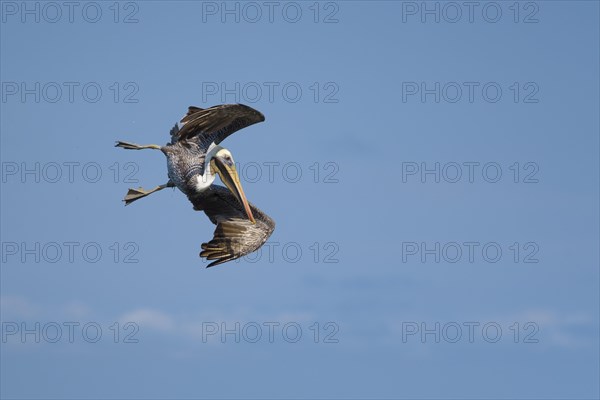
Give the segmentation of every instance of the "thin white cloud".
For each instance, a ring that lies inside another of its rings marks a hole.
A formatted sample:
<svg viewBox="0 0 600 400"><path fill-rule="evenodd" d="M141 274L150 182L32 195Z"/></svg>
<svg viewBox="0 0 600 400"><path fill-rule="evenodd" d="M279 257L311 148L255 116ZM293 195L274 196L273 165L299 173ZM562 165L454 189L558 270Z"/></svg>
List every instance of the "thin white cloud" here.
<svg viewBox="0 0 600 400"><path fill-rule="evenodd" d="M147 328L165 332L171 331L175 329L175 324L170 316L160 311L146 308L147 309L138 309L123 315L118 319L122 323L133 322L138 324L142 328Z"/></svg>
<svg viewBox="0 0 600 400"><path fill-rule="evenodd" d="M91 310L85 304L78 302L73 302L65 306L64 309L65 314L70 317L80 319L88 316L91 314Z"/></svg>
<svg viewBox="0 0 600 400"><path fill-rule="evenodd" d="M20 296L14 296L4 295L0 297L0 307L3 319L18 318L29 318L34 317L40 313L40 308L34 305L25 298Z"/></svg>

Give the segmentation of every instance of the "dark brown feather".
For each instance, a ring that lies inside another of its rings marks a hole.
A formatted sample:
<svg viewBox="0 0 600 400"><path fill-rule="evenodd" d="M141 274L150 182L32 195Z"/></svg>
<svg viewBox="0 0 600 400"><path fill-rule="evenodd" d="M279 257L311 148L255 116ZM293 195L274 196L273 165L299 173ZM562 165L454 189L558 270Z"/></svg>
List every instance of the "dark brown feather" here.
<svg viewBox="0 0 600 400"><path fill-rule="evenodd" d="M234 260L255 251L262 246L274 231L275 223L269 216L254 206L250 204L256 223L254 224L248 219L242 206L237 199L227 188L213 185L202 192L187 196L193 205L195 210L202 210L216 226L212 240L201 245L200 256L212 261L207 268L229 261Z"/></svg>
<svg viewBox="0 0 600 400"><path fill-rule="evenodd" d="M264 115L258 111L248 106L240 104L227 104L210 107L206 109L190 106L187 113L181 120L182 125L176 133L176 140L180 141L187 140L196 139L206 146L213 142L217 144L236 131L265 120Z"/></svg>

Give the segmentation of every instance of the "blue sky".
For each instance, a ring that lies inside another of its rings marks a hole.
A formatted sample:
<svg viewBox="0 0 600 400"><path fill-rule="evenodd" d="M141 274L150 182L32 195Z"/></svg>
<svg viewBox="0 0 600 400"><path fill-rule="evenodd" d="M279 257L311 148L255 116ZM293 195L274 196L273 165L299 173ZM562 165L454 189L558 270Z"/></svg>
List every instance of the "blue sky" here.
<svg viewBox="0 0 600 400"><path fill-rule="evenodd" d="M598 398L599 361L599 42L597 1L477 2L471 10L460 2L166 2L76 2L71 9L61 3L1 2L1 162L1 397L14 398ZM166 162L158 151L129 152L112 147L115 140L165 144L169 130L190 105L207 106L241 102L263 111L267 121L240 131L223 142L236 158L248 199L274 218L278 227L261 253L207 270L198 255L201 243L211 239L214 226L177 191L165 190L125 208L121 201L128 187L152 187L166 182Z"/></svg>

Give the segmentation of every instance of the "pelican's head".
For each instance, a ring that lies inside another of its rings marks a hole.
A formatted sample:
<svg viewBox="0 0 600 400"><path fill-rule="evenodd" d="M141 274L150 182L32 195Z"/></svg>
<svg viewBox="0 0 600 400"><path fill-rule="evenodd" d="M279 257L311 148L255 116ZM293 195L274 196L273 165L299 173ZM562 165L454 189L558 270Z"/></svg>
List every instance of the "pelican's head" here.
<svg viewBox="0 0 600 400"><path fill-rule="evenodd" d="M208 155L212 155L209 160L211 172L218 174L223 182L227 187L235 196L243 206L248 217L251 222L256 223L244 192L237 172L233 158L229 150L216 145Z"/></svg>

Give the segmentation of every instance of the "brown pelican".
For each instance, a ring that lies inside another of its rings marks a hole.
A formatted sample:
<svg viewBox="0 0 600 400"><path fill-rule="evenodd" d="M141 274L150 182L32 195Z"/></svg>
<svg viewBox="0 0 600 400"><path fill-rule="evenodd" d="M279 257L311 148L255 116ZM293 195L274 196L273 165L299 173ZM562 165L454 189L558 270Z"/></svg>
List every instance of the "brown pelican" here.
<svg viewBox="0 0 600 400"><path fill-rule="evenodd" d="M207 266L209 267L239 258L256 250L262 246L274 230L275 224L270 217L247 201L231 153L219 145L223 140L236 131L256 123L264 121L264 116L253 108L240 104L214 106L206 109L190 106L187 113L180 122L171 129L171 142L164 146L154 145L141 145L120 141L114 146L132 150L151 149L160 150L166 155L169 181L148 191L141 188L129 190L124 200L126 205L168 187L177 187L186 195L196 210L202 210L216 226L212 241L202 244L200 256L214 261ZM227 188L213 185L217 173Z"/></svg>

